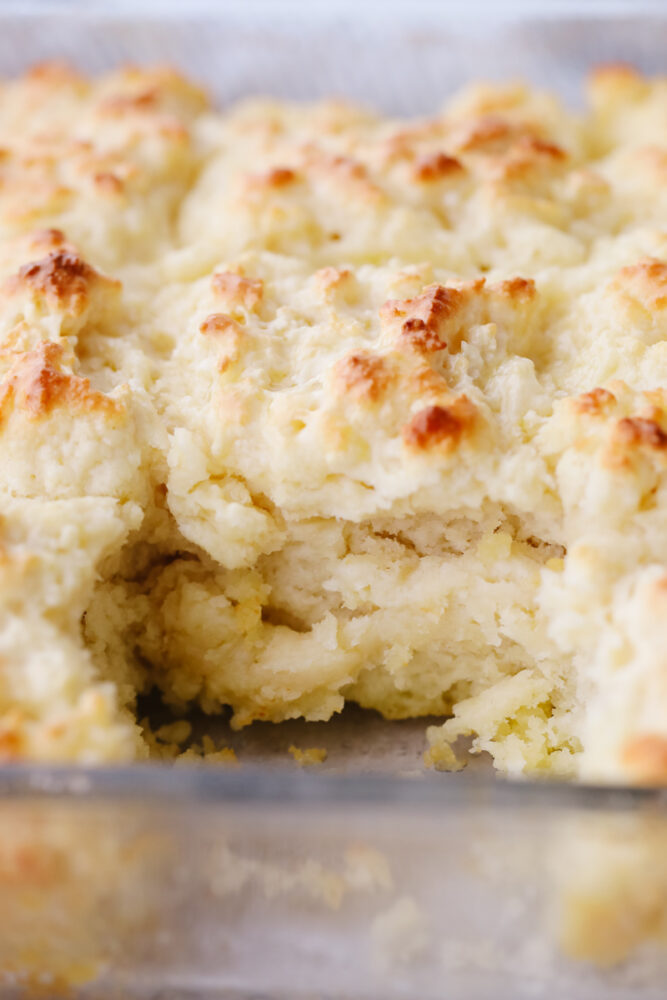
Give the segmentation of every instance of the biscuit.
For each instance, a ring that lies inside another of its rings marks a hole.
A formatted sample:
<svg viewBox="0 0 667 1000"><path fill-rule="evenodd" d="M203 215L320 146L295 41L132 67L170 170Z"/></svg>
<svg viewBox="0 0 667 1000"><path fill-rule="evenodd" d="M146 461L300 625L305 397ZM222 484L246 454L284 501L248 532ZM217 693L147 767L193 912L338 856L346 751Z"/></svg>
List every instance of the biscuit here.
<svg viewBox="0 0 667 1000"><path fill-rule="evenodd" d="M137 694L156 685L180 711L195 702L213 714L230 705L236 727L258 720L328 719L350 699L392 718L436 714L447 720L427 730L432 764L459 767L458 738L468 737L506 773L551 773L595 781L667 782L667 694L663 605L667 591L667 205L664 198L666 85L617 66L592 75L589 110L574 115L552 97L522 85L469 87L427 120L395 121L334 101L305 106L258 100L215 113L199 90L170 70L127 69L92 82L50 65L4 85L0 171L0 499L5 649L0 660L0 754L20 759L130 760L150 751L131 715Z"/></svg>

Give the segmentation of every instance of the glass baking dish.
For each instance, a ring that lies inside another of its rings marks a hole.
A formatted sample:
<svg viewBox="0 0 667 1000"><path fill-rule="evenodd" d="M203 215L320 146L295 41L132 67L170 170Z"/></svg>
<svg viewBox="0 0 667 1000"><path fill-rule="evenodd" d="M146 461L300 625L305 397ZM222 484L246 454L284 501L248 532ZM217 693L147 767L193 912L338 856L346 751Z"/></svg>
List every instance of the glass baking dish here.
<svg viewBox="0 0 667 1000"><path fill-rule="evenodd" d="M159 765L118 770L5 769L0 776L0 960L6 997L56 994L67 986L80 997L223 998L410 1000L508 998L664 1000L667 977L667 800L666 792L505 783L481 774L407 777L207 765L172 769Z"/></svg>
<svg viewBox="0 0 667 1000"><path fill-rule="evenodd" d="M233 738L219 728L217 736L236 745L241 766L141 766L119 769L0 767L0 995L252 1000L413 1000L506 998L663 1000L667 993L667 791L505 782L477 768L450 775L426 773L421 763L424 723L384 723L372 715L351 712L323 726L256 727ZM125 62L172 62L200 80L224 103L258 91L295 99L339 94L399 114L427 112L468 79L524 77L577 101L583 76L593 62L626 60L651 73L663 69L667 24L661 3L468 3L465 10L417 0L409 5L256 3L235 6L149 4L85 5L4 4L0 12L0 72L9 76L44 58L65 58L92 72ZM330 750L326 764L300 769L286 751L315 745Z"/></svg>

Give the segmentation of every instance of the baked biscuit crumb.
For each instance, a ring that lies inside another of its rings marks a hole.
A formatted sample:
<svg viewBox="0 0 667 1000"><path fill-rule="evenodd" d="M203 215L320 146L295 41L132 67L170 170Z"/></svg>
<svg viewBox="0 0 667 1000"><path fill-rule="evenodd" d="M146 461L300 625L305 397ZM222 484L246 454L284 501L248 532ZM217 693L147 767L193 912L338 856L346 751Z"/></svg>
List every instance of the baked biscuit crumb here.
<svg viewBox="0 0 667 1000"><path fill-rule="evenodd" d="M288 751L298 765L302 767L314 766L322 764L327 758L327 751L323 748L314 747L300 748L292 744L288 749Z"/></svg>

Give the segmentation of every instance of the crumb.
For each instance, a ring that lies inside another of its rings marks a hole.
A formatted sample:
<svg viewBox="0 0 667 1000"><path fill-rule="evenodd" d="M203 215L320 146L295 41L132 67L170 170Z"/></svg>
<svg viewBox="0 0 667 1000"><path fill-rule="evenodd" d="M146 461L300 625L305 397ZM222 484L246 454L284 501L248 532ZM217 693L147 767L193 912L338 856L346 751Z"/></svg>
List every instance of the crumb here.
<svg viewBox="0 0 667 1000"><path fill-rule="evenodd" d="M306 748L299 748L292 744L288 750L297 764L302 767L312 766L321 764L327 759L328 753L326 749L314 747Z"/></svg>

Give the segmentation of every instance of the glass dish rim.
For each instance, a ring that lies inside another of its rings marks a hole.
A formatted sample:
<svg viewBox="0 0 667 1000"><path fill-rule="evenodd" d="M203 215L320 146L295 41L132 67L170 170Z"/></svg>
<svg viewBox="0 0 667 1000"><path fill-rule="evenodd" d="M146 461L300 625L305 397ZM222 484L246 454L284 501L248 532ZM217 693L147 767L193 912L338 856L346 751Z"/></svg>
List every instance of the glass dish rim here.
<svg viewBox="0 0 667 1000"><path fill-rule="evenodd" d="M159 21L165 18L175 22L200 18L249 25L261 24L275 28L281 25L293 30L295 16L311 28L352 20L360 27L371 26L377 31L376 15L382 10L385 17L384 27L401 29L408 25L419 25L419 17L428 17L430 24L451 27L453 19L461 26L476 22L481 15L490 23L594 21L649 18L667 21L667 11L662 0L531 0L457 0L442 5L436 0L415 0L406 8L401 0L374 0L361 10L356 0L330 0L325 4L309 3L304 0L248 0L240 7L231 0L190 0L186 11L178 0L118 0L111 6L103 0L3 0L0 19L33 20L40 17L75 17L86 22Z"/></svg>
<svg viewBox="0 0 667 1000"><path fill-rule="evenodd" d="M411 776L396 776L375 772L346 774L322 773L287 767L234 766L201 763L178 766L163 762L141 763L116 766L46 765L22 763L0 765L0 804L51 799L61 802L103 803L113 801L143 802L148 807L186 802L207 806L273 806L300 807L332 805L377 808L405 805L420 810L476 809L487 808L525 812L541 808L552 812L637 813L642 810L667 819L667 787L588 784L555 779L514 779L480 772L449 774L429 773Z"/></svg>

